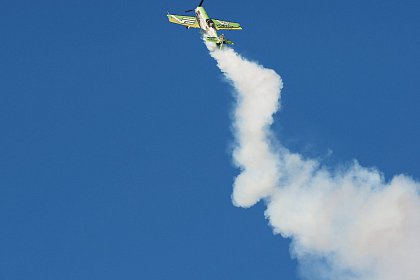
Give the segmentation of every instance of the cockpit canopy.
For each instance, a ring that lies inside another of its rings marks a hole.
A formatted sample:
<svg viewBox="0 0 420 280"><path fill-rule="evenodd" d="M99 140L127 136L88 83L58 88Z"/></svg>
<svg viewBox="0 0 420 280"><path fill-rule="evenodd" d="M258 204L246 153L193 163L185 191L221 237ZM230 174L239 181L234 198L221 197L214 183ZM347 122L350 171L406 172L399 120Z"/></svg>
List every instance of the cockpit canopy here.
<svg viewBox="0 0 420 280"><path fill-rule="evenodd" d="M215 24L214 24L213 20L209 19L206 19L207 25L210 27L215 28Z"/></svg>

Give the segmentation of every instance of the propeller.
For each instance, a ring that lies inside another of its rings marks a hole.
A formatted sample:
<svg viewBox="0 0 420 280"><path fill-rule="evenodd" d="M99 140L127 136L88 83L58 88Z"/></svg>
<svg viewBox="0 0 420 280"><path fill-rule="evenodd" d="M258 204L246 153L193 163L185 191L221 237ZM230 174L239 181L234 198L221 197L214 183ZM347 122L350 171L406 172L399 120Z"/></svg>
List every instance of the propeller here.
<svg viewBox="0 0 420 280"><path fill-rule="evenodd" d="M199 7L201 7L204 1L205 0L201 0L198 6ZM189 9L191 10L187 10L184 12L192 12L196 10L194 9Z"/></svg>

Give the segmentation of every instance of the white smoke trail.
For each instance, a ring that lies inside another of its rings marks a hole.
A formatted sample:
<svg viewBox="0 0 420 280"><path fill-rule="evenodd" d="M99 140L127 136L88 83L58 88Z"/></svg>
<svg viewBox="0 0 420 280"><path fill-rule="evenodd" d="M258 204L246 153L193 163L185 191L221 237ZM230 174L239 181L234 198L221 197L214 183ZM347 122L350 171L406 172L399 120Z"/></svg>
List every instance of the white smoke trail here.
<svg viewBox="0 0 420 280"><path fill-rule="evenodd" d="M219 68L233 85L236 93L237 102L234 114L234 130L236 145L233 154L234 162L242 170L235 180L232 198L234 204L243 207L250 207L263 198L268 206L265 214L274 232L292 239L292 253L302 265L302 277L309 279L415 280L420 278L420 236L420 200L419 196L420 184L407 176L400 174L387 183L379 171L362 167L356 162L345 168L341 167L331 171L323 167L318 161L305 159L301 156L290 152L279 144L274 147L269 128L273 121L273 114L278 110L282 83L280 76L273 71L245 59L229 48L219 50L211 45L207 44L212 57L216 59Z"/></svg>
<svg viewBox="0 0 420 280"><path fill-rule="evenodd" d="M215 48L210 54L218 61L218 66L229 80L232 81L237 93L237 106L235 112L235 121L234 125L237 143L233 156L235 162L242 170L241 174L236 178L233 195L233 201L237 206L247 207L251 206L262 198L272 194L277 184L278 174L277 159L270 146L268 140L268 132L269 126L273 121L272 115L277 111L279 106L280 90L282 87L281 77L272 70L264 68L255 63L246 60L241 57L230 48L225 48L223 52Z"/></svg>

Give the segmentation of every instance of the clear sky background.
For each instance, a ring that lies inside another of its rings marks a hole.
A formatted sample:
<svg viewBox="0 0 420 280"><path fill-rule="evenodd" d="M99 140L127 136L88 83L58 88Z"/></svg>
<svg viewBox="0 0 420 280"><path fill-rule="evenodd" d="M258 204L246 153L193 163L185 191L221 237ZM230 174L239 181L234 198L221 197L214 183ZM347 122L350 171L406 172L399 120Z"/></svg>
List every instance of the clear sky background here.
<svg viewBox="0 0 420 280"><path fill-rule="evenodd" d="M233 139L231 134L232 88L223 78L202 42L198 31L171 24L167 21L166 12L181 13L198 5L193 1L0 1L0 280L40 279L298 279L297 263L289 256L289 240L273 235L264 218L262 203L250 209L234 208L230 199L233 179L238 172L231 163L230 151ZM286 147L309 157L321 158L325 164L333 166L357 159L364 166L374 166L382 170L387 178L402 172L420 179L420 78L420 5L418 1L234 1L208 0L203 4L211 17L241 22L243 31L225 33L239 53L277 71L284 80L282 111L275 116L274 133Z"/></svg>

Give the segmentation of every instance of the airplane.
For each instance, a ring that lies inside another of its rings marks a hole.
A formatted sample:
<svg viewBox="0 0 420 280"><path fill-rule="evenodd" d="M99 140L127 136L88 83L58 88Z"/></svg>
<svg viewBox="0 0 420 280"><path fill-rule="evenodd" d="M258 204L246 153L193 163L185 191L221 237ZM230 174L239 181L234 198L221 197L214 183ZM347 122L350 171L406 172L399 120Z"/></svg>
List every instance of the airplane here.
<svg viewBox="0 0 420 280"><path fill-rule="evenodd" d="M202 5L205 0L201 0L197 8L185 11L186 12L195 12L195 16L167 14L169 21L173 23L183 25L188 29L193 28L200 28L204 34L204 37L206 41L215 43L220 49L223 47L223 44L234 44L233 42L225 38L223 34L218 37L217 30L243 30L240 24L235 22L231 22L223 20L213 19L209 18L209 17Z"/></svg>

